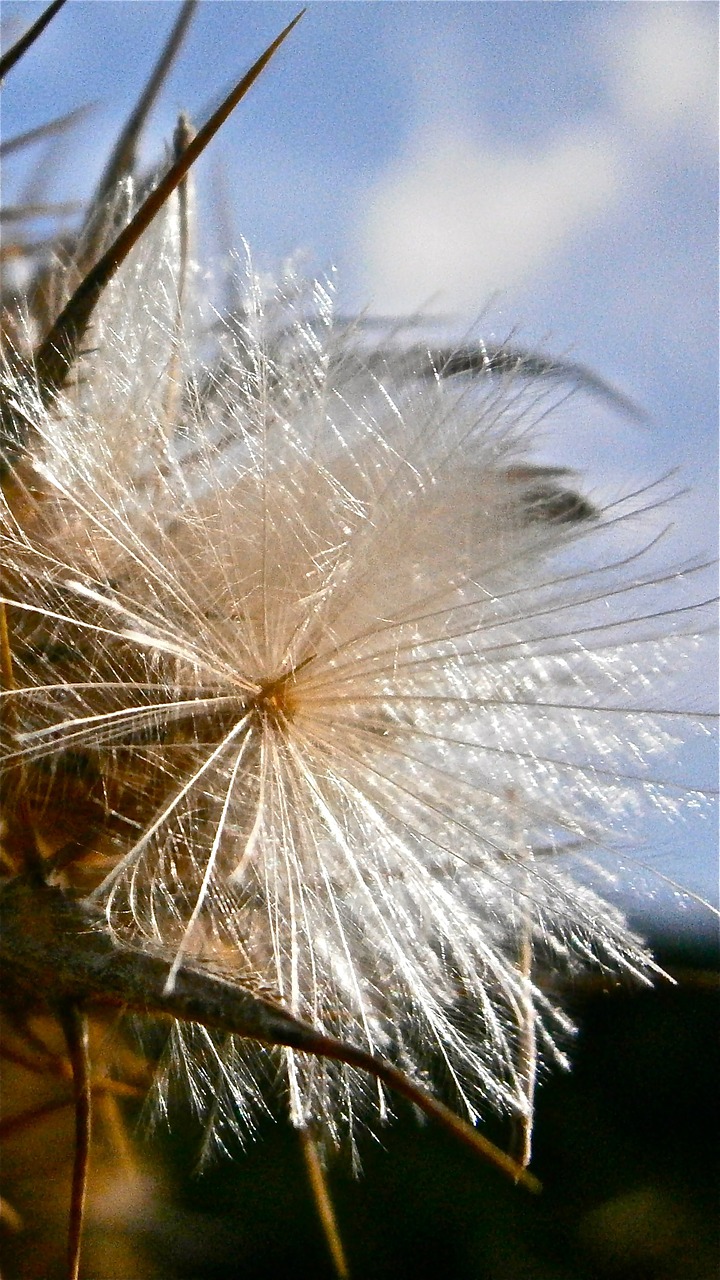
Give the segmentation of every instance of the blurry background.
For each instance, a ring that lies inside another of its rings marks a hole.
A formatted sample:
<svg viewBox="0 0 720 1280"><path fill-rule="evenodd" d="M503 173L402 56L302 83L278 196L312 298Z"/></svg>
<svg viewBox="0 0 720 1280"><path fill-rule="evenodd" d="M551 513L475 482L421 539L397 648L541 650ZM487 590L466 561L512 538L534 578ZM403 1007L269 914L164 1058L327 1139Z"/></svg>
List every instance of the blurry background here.
<svg viewBox="0 0 720 1280"><path fill-rule="evenodd" d="M359 1142L364 1176L353 1178L346 1151L329 1163L330 1184L353 1280L716 1280L718 1259L718 989L705 965L717 965L712 949L669 947L657 938L660 960L680 979L677 988L661 983L653 990L576 991L569 1003L580 1029L570 1074L555 1073L538 1091L533 1168L544 1184L539 1197L521 1190L468 1153L435 1126L419 1124L409 1109L398 1105L399 1120L374 1139L366 1133ZM263 1124L259 1141L238 1159L220 1163L198 1179L190 1174L200 1135L179 1109L170 1132L162 1130L153 1149L173 1189L172 1208L163 1214L139 1213L131 1225L148 1261L142 1280L333 1280L295 1136L285 1125ZM108 1205L108 1217L95 1225L95 1239L108 1244L129 1226ZM501 1143L508 1141L502 1124L491 1124L484 1130Z"/></svg>

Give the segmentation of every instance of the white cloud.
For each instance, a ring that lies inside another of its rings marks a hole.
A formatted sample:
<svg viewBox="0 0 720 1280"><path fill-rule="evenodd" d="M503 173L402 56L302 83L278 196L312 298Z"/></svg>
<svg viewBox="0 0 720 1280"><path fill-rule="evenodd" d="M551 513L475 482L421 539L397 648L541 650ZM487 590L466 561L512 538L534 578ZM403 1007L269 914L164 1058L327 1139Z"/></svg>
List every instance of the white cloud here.
<svg viewBox="0 0 720 1280"><path fill-rule="evenodd" d="M681 128L696 140L715 145L717 137L717 35L714 5L691 3L647 3L627 7L628 20L610 58L618 107L633 123L661 137Z"/></svg>
<svg viewBox="0 0 720 1280"><path fill-rule="evenodd" d="M585 130L551 141L543 150L530 152L493 150L467 132L445 124L431 133L418 131L407 152L388 167L369 196L363 235L368 274L367 288L376 308L393 313L411 312L430 302L437 307L476 312L498 289L507 292L536 276L563 247L569 237L613 204L619 185L617 153L602 129Z"/></svg>

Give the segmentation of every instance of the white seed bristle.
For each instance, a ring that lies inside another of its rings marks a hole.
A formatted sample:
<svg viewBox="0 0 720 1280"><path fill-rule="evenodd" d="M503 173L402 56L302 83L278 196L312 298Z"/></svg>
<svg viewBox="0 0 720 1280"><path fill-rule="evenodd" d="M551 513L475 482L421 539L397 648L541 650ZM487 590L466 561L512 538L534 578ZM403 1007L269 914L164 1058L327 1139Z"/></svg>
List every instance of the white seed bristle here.
<svg viewBox="0 0 720 1280"><path fill-rule="evenodd" d="M172 201L108 288L97 310L76 374L50 409L26 375L7 388L35 429L27 460L29 517L21 528L9 508L1 525L8 600L21 620L17 659L18 757L58 779L80 756L103 797L86 887L123 940L164 948L170 984L185 955L213 964L247 987L269 993L317 1027L392 1058L413 1077L435 1085L474 1120L489 1105L524 1114L528 1104L517 1052L529 999L542 1052L556 1054L569 1023L518 965L519 942L526 934L539 968L566 974L591 964L648 977L653 963L619 913L573 875L577 863L623 838L627 817L646 799L674 810L678 797L657 780L657 758L672 749L672 718L663 714L666 676L688 643L669 606L657 605L657 573L625 545L644 496L575 519L552 500L574 497L531 462L535 426L551 407L558 388L519 372L448 378L399 344L382 349L333 319L333 286L287 280L267 288L249 270L245 306L207 335L180 293L177 215ZM252 1057L202 1031L175 1031L173 1058L189 1076L194 1099L234 1125L257 1094ZM321 1119L336 1136L369 1101L356 1071L283 1052L293 1122Z"/></svg>

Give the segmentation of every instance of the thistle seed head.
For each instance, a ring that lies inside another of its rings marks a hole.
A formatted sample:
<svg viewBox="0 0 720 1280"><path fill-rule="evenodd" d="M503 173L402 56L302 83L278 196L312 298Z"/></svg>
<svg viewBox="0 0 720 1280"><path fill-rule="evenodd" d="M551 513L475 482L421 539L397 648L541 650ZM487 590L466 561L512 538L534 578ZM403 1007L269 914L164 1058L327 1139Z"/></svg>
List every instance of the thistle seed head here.
<svg viewBox="0 0 720 1280"><path fill-rule="evenodd" d="M5 771L22 800L45 869L73 898L91 902L118 946L165 957L169 993L187 961L268 999L317 1030L393 1061L412 1079L440 1091L474 1123L488 1106L529 1117L536 1056L561 1059L569 1024L543 980L593 967L649 979L654 963L621 916L582 875L584 864L626 840L629 821L645 802L675 812L683 798L661 780L676 726L691 723L671 701L671 675L702 625L703 604L674 603L675 569L657 573L654 545L632 540L644 512L658 505L654 488L601 509L562 467L539 466L532 453L539 425L561 398L557 366L501 348L479 359L404 343L397 333L380 342L334 316L333 281L261 280L248 264L242 301L219 318L193 287L188 217L174 159L154 220L129 236L153 198L127 174L103 198L104 219L91 219L93 267L81 240L76 272L58 280L56 314L33 359L9 359L2 372L8 483L0 526L12 669L2 699L9 711ZM158 1087L179 1071L217 1133L251 1118L259 1097L258 1048L214 1029L174 1027ZM371 1092L354 1066L278 1049L293 1123L322 1123L333 1138L387 1103L382 1083Z"/></svg>

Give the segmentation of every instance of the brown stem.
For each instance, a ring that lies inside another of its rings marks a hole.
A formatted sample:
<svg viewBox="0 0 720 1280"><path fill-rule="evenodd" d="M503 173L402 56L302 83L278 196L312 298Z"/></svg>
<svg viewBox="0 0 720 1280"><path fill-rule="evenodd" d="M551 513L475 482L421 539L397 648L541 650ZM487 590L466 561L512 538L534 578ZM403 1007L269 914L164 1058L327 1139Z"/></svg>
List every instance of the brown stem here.
<svg viewBox="0 0 720 1280"><path fill-rule="evenodd" d="M131 949L115 943L107 931L105 919L55 887L18 878L0 890L0 961L1 977L33 992L43 991L47 999L81 1001L91 1000L122 1006L151 1015L164 1015L220 1031L336 1061L366 1072L409 1101L441 1125L465 1145L531 1191L540 1190L537 1179L475 1129L387 1061L359 1047L327 1035L289 1013L284 1007L189 961L180 964L169 987L170 963L166 955Z"/></svg>
<svg viewBox="0 0 720 1280"><path fill-rule="evenodd" d="M338 1280L350 1280L350 1274L329 1188L327 1178L319 1153L317 1143L310 1128L304 1126L298 1132L313 1199Z"/></svg>
<svg viewBox="0 0 720 1280"><path fill-rule="evenodd" d="M65 1037L73 1072L75 1116L75 1144L68 1237L68 1280L78 1280L79 1275L83 1222L88 1179L92 1118L92 1094L91 1087L87 1016L74 1000L60 1006L59 1016Z"/></svg>

